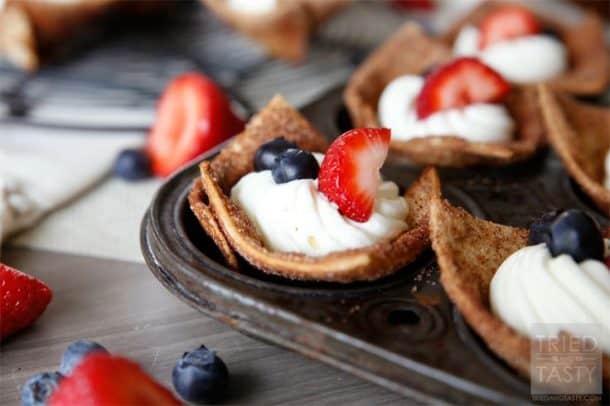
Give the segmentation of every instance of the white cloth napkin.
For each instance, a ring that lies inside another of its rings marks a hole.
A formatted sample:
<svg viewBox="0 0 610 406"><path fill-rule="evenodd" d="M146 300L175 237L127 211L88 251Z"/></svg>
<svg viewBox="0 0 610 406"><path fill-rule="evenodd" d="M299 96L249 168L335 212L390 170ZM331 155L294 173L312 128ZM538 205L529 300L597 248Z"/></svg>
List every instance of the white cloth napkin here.
<svg viewBox="0 0 610 406"><path fill-rule="evenodd" d="M40 130L29 127L0 124L0 242L8 235L34 224L45 214L84 193L108 174L116 156L121 149L141 142L141 135L128 133L116 135L116 133L88 132L86 136L80 133L63 130Z"/></svg>

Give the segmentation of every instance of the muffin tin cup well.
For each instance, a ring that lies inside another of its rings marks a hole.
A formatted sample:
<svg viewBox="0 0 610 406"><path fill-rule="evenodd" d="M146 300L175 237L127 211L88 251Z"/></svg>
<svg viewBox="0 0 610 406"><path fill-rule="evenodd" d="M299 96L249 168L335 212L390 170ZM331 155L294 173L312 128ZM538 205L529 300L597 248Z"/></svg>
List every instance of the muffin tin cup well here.
<svg viewBox="0 0 610 406"><path fill-rule="evenodd" d="M160 189L142 223L141 242L144 257L152 272L168 290L193 307L247 334L291 349L320 360L420 401L446 401L452 403L489 402L515 403L529 400L529 385L487 349L464 322L448 300L438 280L438 270L431 250L426 251L417 261L390 277L373 282L348 284L298 282L267 275L242 262L239 273L226 267L218 250L201 228L188 207L187 196L193 180L199 173L194 163L169 179ZM528 162L503 168L444 169L440 171L445 197L474 214L500 223L523 226L543 212L558 207L589 207L574 193L566 193L565 174L553 153L542 153ZM342 111L341 89L336 89L304 109L303 113L326 135L337 136L350 125ZM416 178L421 169L389 162L383 170L384 176L405 188ZM603 225L608 222L600 214L593 213ZM211 158L216 150L203 158Z"/></svg>

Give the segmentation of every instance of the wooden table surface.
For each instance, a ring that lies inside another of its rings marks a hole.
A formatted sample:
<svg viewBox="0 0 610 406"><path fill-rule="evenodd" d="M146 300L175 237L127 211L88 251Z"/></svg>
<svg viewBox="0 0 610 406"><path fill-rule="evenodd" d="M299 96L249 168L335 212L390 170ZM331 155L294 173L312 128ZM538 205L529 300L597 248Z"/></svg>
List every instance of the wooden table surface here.
<svg viewBox="0 0 610 406"><path fill-rule="evenodd" d="M219 353L228 366L232 381L230 393L225 403L234 404L359 404L374 405L404 403L405 399L387 390L297 354L247 337L214 320L199 313L168 293L143 264L93 258L18 248L4 248L2 259L6 264L23 270L44 281L53 289L54 297L43 316L32 327L3 343L0 349L0 405L19 404L21 388L26 379L35 373L57 369L62 352L69 343L80 338L86 338L98 341L114 353L124 355L140 363L144 369L165 385L171 388L171 370L182 353L203 344Z"/></svg>

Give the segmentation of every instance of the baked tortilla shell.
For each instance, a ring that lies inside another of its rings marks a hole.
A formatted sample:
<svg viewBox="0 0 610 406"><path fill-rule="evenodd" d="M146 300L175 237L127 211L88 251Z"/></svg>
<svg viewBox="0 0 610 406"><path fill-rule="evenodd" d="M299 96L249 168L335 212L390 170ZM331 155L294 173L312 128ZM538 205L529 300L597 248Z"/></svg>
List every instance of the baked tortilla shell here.
<svg viewBox="0 0 610 406"><path fill-rule="evenodd" d="M418 180L414 182L405 194L409 207L407 219L408 229L395 236L380 241L373 245L362 248L342 251L319 257L313 257L298 253L275 252L264 245L263 240L247 216L229 197L231 188L240 178L253 170L253 157L258 146L280 135L309 151L324 151L327 146L325 139L295 110L277 95L263 110L250 121L245 130L214 159L200 163L201 175L191 193L190 204L202 226L218 245L230 266L233 266L232 256L237 254L259 270L291 279L323 281L347 283L357 281L378 279L398 271L416 259L419 254L429 246L428 227L428 205L432 197L440 193L440 182L434 169L426 169Z"/></svg>

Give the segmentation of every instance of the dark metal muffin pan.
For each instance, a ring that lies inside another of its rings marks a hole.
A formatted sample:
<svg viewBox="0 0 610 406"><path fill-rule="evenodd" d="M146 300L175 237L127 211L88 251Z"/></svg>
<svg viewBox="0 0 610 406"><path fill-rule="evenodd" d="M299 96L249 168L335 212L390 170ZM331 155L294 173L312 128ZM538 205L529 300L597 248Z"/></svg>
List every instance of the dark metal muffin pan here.
<svg viewBox="0 0 610 406"><path fill-rule="evenodd" d="M174 176L163 185L142 222L141 243L144 256L152 272L168 290L195 308L251 336L292 349L384 386L417 401L461 403L482 402L514 403L529 401L529 384L493 354L470 329L449 301L438 281L438 271L432 250L428 250L414 263L392 276L375 282L343 284L297 282L267 275L242 262L242 271L236 272L226 267L218 250L205 234L188 207L187 197L192 181L199 174L195 164ZM524 226L543 212L560 207L572 207L587 210L606 226L607 220L599 214L569 179L553 152L543 151L525 163L499 168L448 169L440 171L445 197L476 215L499 223ZM341 100L342 89L336 89L302 111L327 136L335 136L349 128L350 123ZM390 159L384 169L384 176L406 188L416 177L421 169L407 167ZM218 151L213 151L204 158L211 158Z"/></svg>

